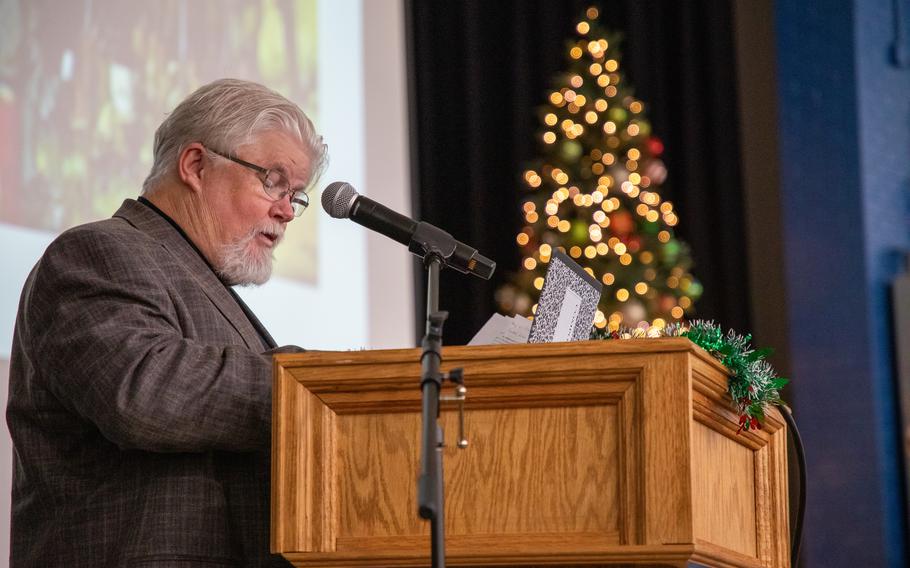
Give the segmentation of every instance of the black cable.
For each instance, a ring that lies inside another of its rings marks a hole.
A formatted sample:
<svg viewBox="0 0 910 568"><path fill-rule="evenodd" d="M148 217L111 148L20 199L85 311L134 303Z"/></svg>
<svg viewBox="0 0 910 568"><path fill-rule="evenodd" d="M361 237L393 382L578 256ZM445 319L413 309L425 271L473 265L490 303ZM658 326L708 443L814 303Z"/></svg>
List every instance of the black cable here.
<svg viewBox="0 0 910 568"><path fill-rule="evenodd" d="M799 500L796 519L794 528L791 532L791 567L797 568L802 536L803 526L806 504L806 489L807 485L806 464L803 444L797 427L795 421L789 408L781 404L782 414L787 424L796 453L799 470Z"/></svg>

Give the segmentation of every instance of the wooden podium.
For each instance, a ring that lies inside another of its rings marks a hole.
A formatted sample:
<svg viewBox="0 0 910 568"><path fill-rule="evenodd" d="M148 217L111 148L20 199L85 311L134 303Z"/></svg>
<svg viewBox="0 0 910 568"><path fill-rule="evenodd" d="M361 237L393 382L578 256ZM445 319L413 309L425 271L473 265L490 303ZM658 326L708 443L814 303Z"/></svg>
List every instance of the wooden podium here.
<svg viewBox="0 0 910 568"><path fill-rule="evenodd" d="M454 566L660 566L789 567L786 430L778 411L772 410L762 430L736 433L739 424L726 395L726 370L710 356L685 338L543 344L444 348L444 370L463 366L468 390L466 409L468 449L456 449L457 412L444 406L447 564ZM429 524L418 517L416 499L420 430L419 349L312 353L276 356L273 402L271 549L299 567L388 567L429 565Z"/></svg>

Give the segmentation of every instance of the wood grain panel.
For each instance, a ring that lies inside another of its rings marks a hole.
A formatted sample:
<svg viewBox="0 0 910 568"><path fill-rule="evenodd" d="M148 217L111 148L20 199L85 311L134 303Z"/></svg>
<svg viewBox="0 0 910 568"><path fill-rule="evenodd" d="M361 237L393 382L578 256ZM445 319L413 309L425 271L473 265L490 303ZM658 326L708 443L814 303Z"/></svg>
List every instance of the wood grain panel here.
<svg viewBox="0 0 910 568"><path fill-rule="evenodd" d="M445 452L447 535L461 534L583 532L618 533L619 504L618 455L620 429L615 406L576 407L481 410L468 413L471 445L466 452L449 445ZM340 499L342 506L338 537L357 537L428 534L427 524L416 517L415 479L418 468L420 417L415 414L351 414L339 418ZM445 412L443 423L450 440L454 440L457 424L454 412Z"/></svg>
<svg viewBox="0 0 910 568"><path fill-rule="evenodd" d="M757 452L755 475L757 481L756 504L759 540L759 556L767 566L789 566L790 559L789 538L788 490L786 429L779 429L773 435L772 442Z"/></svg>
<svg viewBox="0 0 910 568"><path fill-rule="evenodd" d="M690 455L691 390L689 374L689 362L685 353L654 357L648 357L643 360L642 385L642 419L644 458L642 463L644 480L644 508L646 516L644 544L692 543L692 493L691 480L688 474L691 468Z"/></svg>
<svg viewBox="0 0 910 568"><path fill-rule="evenodd" d="M468 451L458 451L450 447L446 454L447 508L450 512L449 534L459 534L584 532L616 535L619 527L619 448L620 430L615 405L552 408L531 408L472 412L470 417L471 445ZM447 413L446 432L454 433L456 426L454 413Z"/></svg>
<svg viewBox="0 0 910 568"><path fill-rule="evenodd" d="M549 566L559 566L563 568L601 566L651 568L668 566L682 568L687 566L695 551L692 545L634 546L621 546L598 543L598 535L580 535L573 537L534 534L536 535L515 535L507 538L484 536L468 536L454 537L447 542L447 566L510 566L530 568ZM426 539L410 537L402 539L385 539L372 555L364 556L362 545L344 539L339 542L339 552L331 554L309 554L289 553L285 555L296 567L353 567L428 566L429 548ZM411 554L414 549L419 551L418 555ZM756 566L754 562L743 566Z"/></svg>
<svg viewBox="0 0 910 568"><path fill-rule="evenodd" d="M755 462L753 450L697 422L693 426L693 459L692 468L693 492L700 497L694 503L693 520L696 537L754 558L757 553L756 539Z"/></svg>
<svg viewBox="0 0 910 568"><path fill-rule="evenodd" d="M338 423L339 499L341 505L338 532L340 537L401 536L424 534L426 523L417 516L416 479L419 470L420 416L416 414L351 414L341 416Z"/></svg>
<svg viewBox="0 0 910 568"><path fill-rule="evenodd" d="M334 550L338 492L336 482L336 431L335 414L301 385L279 370L276 374L275 387L273 391L273 413L276 425L273 429L273 455L282 459L273 459L271 493L272 513L271 547L273 551L290 549L316 552ZM284 522L292 518L295 522Z"/></svg>

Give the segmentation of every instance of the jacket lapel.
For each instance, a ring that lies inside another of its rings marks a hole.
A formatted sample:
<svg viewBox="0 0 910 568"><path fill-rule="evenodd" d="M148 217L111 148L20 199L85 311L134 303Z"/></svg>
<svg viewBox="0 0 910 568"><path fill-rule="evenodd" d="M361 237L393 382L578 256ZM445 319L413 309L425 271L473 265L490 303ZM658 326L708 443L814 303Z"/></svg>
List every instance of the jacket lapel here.
<svg viewBox="0 0 910 568"><path fill-rule="evenodd" d="M114 216L124 219L139 230L147 234L183 263L204 292L229 323L239 334L248 348L259 351L265 348L259 334L239 304L202 257L187 240L165 218L145 205L131 199L126 199Z"/></svg>

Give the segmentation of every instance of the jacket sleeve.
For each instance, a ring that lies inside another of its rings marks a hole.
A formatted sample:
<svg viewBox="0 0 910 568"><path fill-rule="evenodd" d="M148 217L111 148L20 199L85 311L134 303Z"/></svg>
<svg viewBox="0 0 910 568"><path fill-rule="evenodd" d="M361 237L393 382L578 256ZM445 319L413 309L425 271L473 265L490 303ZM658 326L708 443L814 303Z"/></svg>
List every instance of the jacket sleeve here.
<svg viewBox="0 0 910 568"><path fill-rule="evenodd" d="M164 273L156 272L150 251L131 246L112 234L76 230L53 242L29 278L23 303L24 323L32 342L30 357L44 385L65 406L95 424L105 437L123 448L161 452L246 451L268 448L270 437L271 401L271 358L240 345L207 345L184 337Z"/></svg>

